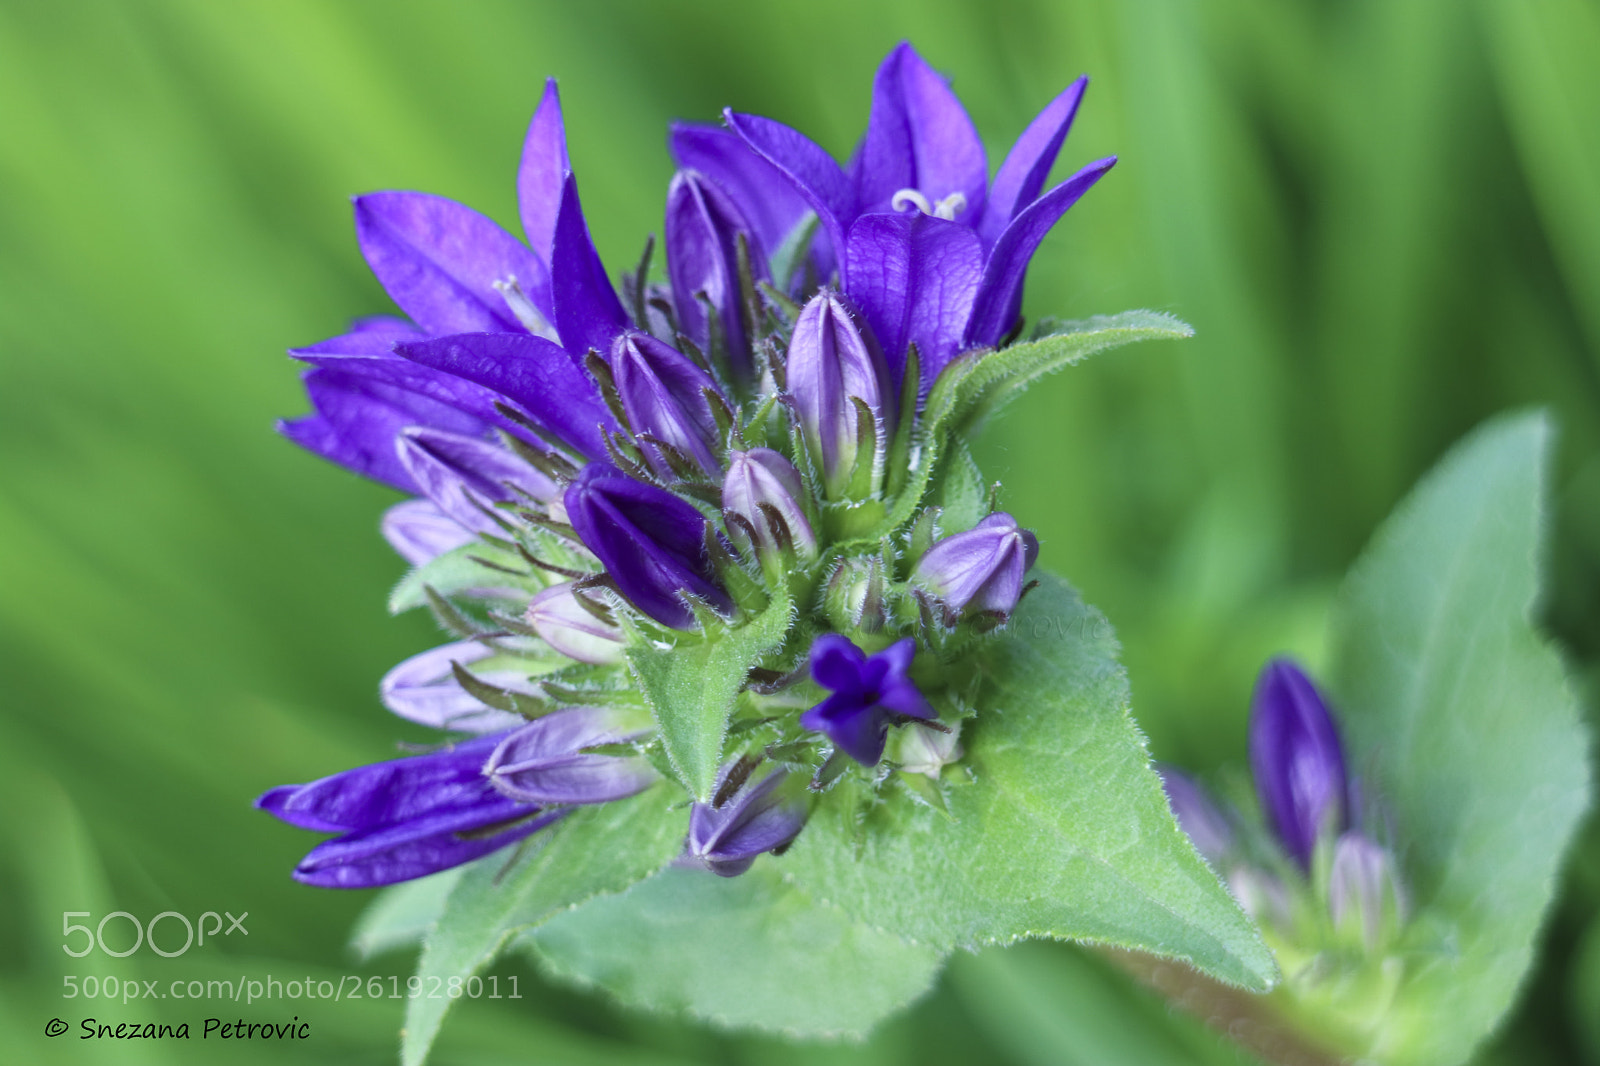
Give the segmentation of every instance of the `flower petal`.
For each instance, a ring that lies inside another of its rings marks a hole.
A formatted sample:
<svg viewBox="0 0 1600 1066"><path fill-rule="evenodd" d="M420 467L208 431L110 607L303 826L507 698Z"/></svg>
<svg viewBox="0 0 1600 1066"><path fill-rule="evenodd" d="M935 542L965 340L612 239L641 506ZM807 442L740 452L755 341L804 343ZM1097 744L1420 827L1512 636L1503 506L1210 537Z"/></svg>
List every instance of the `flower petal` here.
<svg viewBox="0 0 1600 1066"><path fill-rule="evenodd" d="M474 540L473 534L449 518L425 497L403 501L386 509L380 523L381 535L403 559L415 566L423 565L438 556Z"/></svg>
<svg viewBox="0 0 1600 1066"><path fill-rule="evenodd" d="M1032 256L1049 230L1116 162L1115 156L1088 165L1035 201L1006 227L990 252L979 291L966 332L967 347L994 346L1010 331L1020 313L1025 275Z"/></svg>
<svg viewBox="0 0 1600 1066"><path fill-rule="evenodd" d="M810 653L810 666L813 679L824 688L836 691L852 691L859 687L859 675L866 658L865 653L849 639L839 634L826 634L814 640Z"/></svg>
<svg viewBox="0 0 1600 1066"><path fill-rule="evenodd" d="M631 325L594 246L582 210L575 179L570 173L565 179L551 249L553 321L564 347L580 359L588 351L607 352L614 338Z"/></svg>
<svg viewBox="0 0 1600 1066"><path fill-rule="evenodd" d="M413 879L474 860L524 838L566 815L565 809L540 814L537 808L500 797L490 791L486 800L476 809L448 813L367 832L348 834L318 845L300 862L293 874L296 881L317 887L338 888L371 888ZM475 833L509 821L505 831L489 836L479 836Z"/></svg>
<svg viewBox="0 0 1600 1066"><path fill-rule="evenodd" d="M978 229L986 247L992 246L1010 222L1037 199L1073 122L1088 82L1086 75L1077 79L1043 109L1017 139L997 173L991 186Z"/></svg>
<svg viewBox="0 0 1600 1066"><path fill-rule="evenodd" d="M845 229L856 216L855 196L849 178L830 155L803 135L779 122L759 116L736 113L728 108L723 114L731 130L753 150L786 177L818 217L843 271L844 266L842 250L846 247Z"/></svg>
<svg viewBox="0 0 1600 1066"><path fill-rule="evenodd" d="M564 125L556 79L550 77L526 135L517 178L517 188L519 211L525 235L535 256L548 266L551 261L551 253L564 182L571 169L565 141ZM547 289L544 301L535 296L535 303L548 313L550 308Z"/></svg>
<svg viewBox="0 0 1600 1066"><path fill-rule="evenodd" d="M357 236L363 255L390 297L426 332L437 333L504 330L522 332L523 328L493 284L514 277L530 296L548 289L548 274L542 262L497 224L478 212L443 197L411 192L378 192L354 199ZM549 306L539 308L548 316Z"/></svg>
<svg viewBox="0 0 1600 1066"><path fill-rule="evenodd" d="M480 533L497 533L502 528L483 510L494 503L515 498L507 483L519 486L527 494L543 502L553 499L560 493L553 481L500 445L480 439L419 427L409 427L397 437L396 448L401 461L423 492L445 514L462 527Z"/></svg>
<svg viewBox="0 0 1600 1066"><path fill-rule="evenodd" d="M734 133L713 126L680 122L671 125L668 145L680 168L696 170L706 175L734 200L767 249L777 249L810 208L791 180L774 165L758 154Z"/></svg>
<svg viewBox="0 0 1600 1066"><path fill-rule="evenodd" d="M966 205L954 218L969 227L982 217L988 173L983 144L966 112L942 76L932 69L908 42L902 42L884 59L874 79L872 108L856 171L858 208L864 212L890 211L894 194L903 189L918 190L933 204L959 193Z"/></svg>

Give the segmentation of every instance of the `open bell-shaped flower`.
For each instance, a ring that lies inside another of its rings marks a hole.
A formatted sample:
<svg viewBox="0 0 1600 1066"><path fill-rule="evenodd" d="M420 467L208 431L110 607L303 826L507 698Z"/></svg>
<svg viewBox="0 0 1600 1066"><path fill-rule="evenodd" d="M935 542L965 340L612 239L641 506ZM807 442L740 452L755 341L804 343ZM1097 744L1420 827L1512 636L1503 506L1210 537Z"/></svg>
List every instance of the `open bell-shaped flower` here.
<svg viewBox="0 0 1600 1066"><path fill-rule="evenodd" d="M847 755L866 766L876 765L882 757L889 725L899 719L935 720L937 715L908 674L915 651L915 640L908 637L871 656L840 634L825 634L812 643L810 661L814 682L833 693L800 717L801 727L826 734Z"/></svg>
<svg viewBox="0 0 1600 1066"><path fill-rule="evenodd" d="M807 561L817 556L818 544L801 502L805 494L801 476L790 461L775 450L762 447L743 452L731 451L722 488L722 506L729 519L729 532L735 541L761 555L790 552Z"/></svg>
<svg viewBox="0 0 1600 1066"><path fill-rule="evenodd" d="M877 451L884 449L894 424L895 390L882 353L870 331L840 293L824 290L807 303L796 320L789 346L785 371L787 387L803 437L831 498L843 497L853 482L858 463L875 464L877 454L857 454L864 440Z"/></svg>
<svg viewBox="0 0 1600 1066"><path fill-rule="evenodd" d="M583 749L624 743L647 734L653 725L647 712L603 707L576 707L552 712L505 735L483 765L482 772L500 794L529 804L599 804L633 795L654 783L658 776L644 757L587 752Z"/></svg>
<svg viewBox="0 0 1600 1066"><path fill-rule="evenodd" d="M1288 854L1304 869L1309 869L1316 844L1325 836L1345 829L1348 809L1348 787L1342 747L1328 706L1308 676L1295 663L1279 658L1266 665L1255 687L1249 731L1250 762L1261 809Z"/></svg>
<svg viewBox="0 0 1600 1066"><path fill-rule="evenodd" d="M1020 528L1013 517L1003 512L986 516L975 528L937 540L918 563L911 580L937 598L956 617L986 614L1005 620L1014 610L1022 594L1025 575L1037 559L1038 541L1031 531Z"/></svg>
<svg viewBox="0 0 1600 1066"><path fill-rule="evenodd" d="M693 506L666 490L633 479L599 463L588 465L567 489L564 500L568 518L584 545L600 560L623 597L652 619L674 628L689 629L694 625L693 611L683 597L694 596L723 612L732 611L732 601L718 581L706 549L707 521Z"/></svg>
<svg viewBox="0 0 1600 1066"><path fill-rule="evenodd" d="M745 873L760 854L784 849L803 828L810 809L803 778L776 768L757 781L742 781L729 790L729 775L749 772L749 765L740 759L723 766L716 781L713 803L695 803L692 809L684 859L700 865L725 878Z"/></svg>

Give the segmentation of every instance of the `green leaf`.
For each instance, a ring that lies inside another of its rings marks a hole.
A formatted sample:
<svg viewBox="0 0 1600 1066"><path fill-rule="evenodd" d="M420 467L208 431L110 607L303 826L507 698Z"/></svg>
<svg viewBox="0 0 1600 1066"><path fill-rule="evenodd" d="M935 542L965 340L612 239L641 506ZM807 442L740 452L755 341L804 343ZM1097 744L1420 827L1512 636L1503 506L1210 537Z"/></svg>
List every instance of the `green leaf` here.
<svg viewBox="0 0 1600 1066"><path fill-rule="evenodd" d="M1544 469L1551 430L1542 413L1497 419L1460 444L1390 517L1347 579L1334 614L1332 682L1356 770L1392 816L1413 915L1403 947L1415 952L1372 1055L1387 1063L1452 1063L1462 1061L1507 1009L1533 956L1535 934L1551 900L1562 855L1588 802L1587 738L1558 656L1533 629L1545 518Z"/></svg>
<svg viewBox="0 0 1600 1066"><path fill-rule="evenodd" d="M527 570L529 564L518 555L482 541L476 540L443 554L412 570L396 585L389 598L388 609L394 615L428 604L425 588L431 587L440 595L448 597L470 589L507 587L537 591L545 586L537 576L524 578L485 566L476 560L482 559L516 570Z"/></svg>
<svg viewBox="0 0 1600 1066"><path fill-rule="evenodd" d="M892 794L870 811L860 834L849 806L829 793L785 860L792 879L817 897L838 903L859 920L912 940L948 949L1043 937L1093 941L1178 958L1221 980L1261 991L1274 984L1277 968L1253 927L1174 823L1141 735L1130 717L1127 681L1108 625L1063 582L1045 573L1006 631L983 646L980 660L987 677L978 715L963 734L972 784L949 789L949 817Z"/></svg>
<svg viewBox="0 0 1600 1066"><path fill-rule="evenodd" d="M941 443L970 433L982 419L995 412L1039 379L1104 350L1146 340L1192 337L1194 329L1171 315L1141 310L1077 321L1048 323L1050 331L1029 341L994 351L986 350L958 359L944 368L931 389L922 416L922 450L909 485L899 495L889 524L897 528L910 518L942 458Z"/></svg>
<svg viewBox="0 0 1600 1066"><path fill-rule="evenodd" d="M465 867L456 867L428 876L394 885L382 890L362 913L351 934L350 947L362 960L396 949L418 945L443 913L449 895Z"/></svg>
<svg viewBox="0 0 1600 1066"><path fill-rule="evenodd" d="M604 988L625 1003L661 1011L681 1012L727 1027L756 1028L799 1036L862 1035L885 1016L919 998L932 984L942 965L942 953L928 945L914 945L848 918L840 909L818 902L779 876L786 860L763 858L746 874L727 880L698 869L670 869L620 895L601 899L552 919L528 938L538 958L554 976Z"/></svg>
<svg viewBox="0 0 1600 1066"><path fill-rule="evenodd" d="M627 661L655 715L665 750L682 784L701 800L709 799L720 761L729 715L751 669L766 654L780 646L791 621L792 605L787 597L778 592L763 611L737 628L724 629L697 643L686 640L678 646L661 650L644 641L635 641L627 651Z"/></svg>
<svg viewBox="0 0 1600 1066"><path fill-rule="evenodd" d="M522 854L502 851L466 868L450 893L443 912L425 942L416 974L431 986L430 978L466 978L491 962L512 935L541 923L560 910L604 894L619 892L662 868L680 851L687 827L686 810L672 807L681 794L664 782L633 798L596 806L579 808L556 825L531 836ZM453 998L420 996L408 1000L402 1048L402 1066L417 1066L424 1060Z"/></svg>

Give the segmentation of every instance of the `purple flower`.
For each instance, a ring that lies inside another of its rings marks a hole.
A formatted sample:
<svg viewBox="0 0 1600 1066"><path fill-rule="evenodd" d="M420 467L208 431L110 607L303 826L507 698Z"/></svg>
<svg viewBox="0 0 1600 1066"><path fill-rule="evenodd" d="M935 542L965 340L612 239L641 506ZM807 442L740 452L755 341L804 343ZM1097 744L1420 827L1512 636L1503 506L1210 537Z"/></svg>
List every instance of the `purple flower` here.
<svg viewBox="0 0 1600 1066"><path fill-rule="evenodd" d="M494 655L492 650L475 641L461 641L434 648L404 660L385 675L379 686L380 699L388 709L400 717L439 729L478 733L501 731L514 727L524 720L518 715L489 708L461 688L452 669L452 662L467 666ZM475 670L474 674L487 683L512 690L529 691L527 670Z"/></svg>
<svg viewBox="0 0 1600 1066"><path fill-rule="evenodd" d="M465 863L521 839L560 818L562 811L553 812L500 795L481 772L484 760L503 738L501 733L469 740L446 750L359 767L308 784L280 786L259 797L256 806L299 828L341 834L314 847L294 870L295 880L320 887L367 888L412 879Z"/></svg>
<svg viewBox="0 0 1600 1066"><path fill-rule="evenodd" d="M495 532L500 527L485 511L494 502L517 499L512 485L536 500L547 501L559 494L553 481L506 449L480 439L414 426L401 431L395 443L401 462L426 497L444 514L462 528L476 532Z"/></svg>
<svg viewBox="0 0 1600 1066"><path fill-rule="evenodd" d="M826 734L838 747L863 765L875 765L881 759L890 723L906 719L934 720L937 715L907 674L915 652L915 641L908 637L871 656L839 634L825 634L813 642L810 658L813 680L833 694L800 716L801 727Z"/></svg>
<svg viewBox="0 0 1600 1066"><path fill-rule="evenodd" d="M1228 818L1199 784L1187 775L1173 767L1161 766L1158 770L1172 812L1179 826L1206 860L1215 865L1228 855L1233 846L1234 834Z"/></svg>
<svg viewBox="0 0 1600 1066"><path fill-rule="evenodd" d="M646 334L631 331L618 336L610 349L610 366L624 410L634 433L648 435L673 449L710 475L722 468L716 454L720 449L719 435L707 393L718 394L717 386L708 374L680 352ZM671 465L655 445L647 442L641 446L648 462L658 475L668 479L675 475Z"/></svg>
<svg viewBox="0 0 1600 1066"><path fill-rule="evenodd" d="M1093 163L1041 195L1044 183L1075 115L1086 81L1076 80L1039 114L1016 142L990 185L983 146L967 114L944 80L905 42L891 52L877 71L867 133L847 171L804 135L769 119L725 111L726 123L759 156L785 176L818 217L840 263L844 290L857 300L897 369L903 365L906 344L918 344L924 388L959 351L997 344L1017 322L1027 265L1048 230L1115 162L1113 157Z"/></svg>
<svg viewBox="0 0 1600 1066"><path fill-rule="evenodd" d="M749 381L754 372L738 263L739 240L744 239L752 281L768 280L769 273L762 242L735 202L706 176L692 169L676 173L667 193L665 236L669 275L679 327L701 351L712 352L713 332L706 305L716 315L728 365L736 378Z"/></svg>
<svg viewBox="0 0 1600 1066"><path fill-rule="evenodd" d="M805 305L796 322L791 337L785 370L788 391L805 441L822 474L830 497L842 496L859 462L874 463L874 455L858 456L863 416L852 400L863 400L874 421L873 430L881 449L893 431L895 394L884 358L870 330L864 328L840 294L825 290Z"/></svg>
<svg viewBox="0 0 1600 1066"><path fill-rule="evenodd" d="M1022 593L1024 576L1037 559L1038 541L1032 532L1018 527L1013 517L1003 512L986 516L974 529L948 536L934 543L918 563L911 580L929 591L958 616L984 612L1006 619L1015 608Z"/></svg>
<svg viewBox="0 0 1600 1066"><path fill-rule="evenodd" d="M722 487L722 504L729 521L729 530L735 540L759 553L790 549L802 559L815 558L818 549L817 540L801 504L805 492L800 474L783 455L769 448L755 448L747 452L733 451L729 453L728 468Z"/></svg>
<svg viewBox="0 0 1600 1066"><path fill-rule="evenodd" d="M705 547L708 521L692 505L663 489L637 481L601 464L590 464L569 487L564 497L567 516L585 546L599 559L623 596L643 613L668 626L686 630L694 625L693 614L683 595L695 596L721 611L732 611L732 602L717 580Z"/></svg>
<svg viewBox="0 0 1600 1066"><path fill-rule="evenodd" d="M684 858L703 866L719 876L732 877L746 872L761 853L784 849L801 832L809 811L803 780L779 768L770 772L757 783L742 782L725 797L730 773L748 773L748 765L741 760L726 764L719 774L713 794L723 801L719 804L693 804Z"/></svg>
<svg viewBox="0 0 1600 1066"><path fill-rule="evenodd" d="M625 742L645 735L651 729L649 714L597 707L577 707L553 712L505 735L481 769L499 794L525 803L542 805L602 803L636 794L657 780L657 774L643 757L587 753L582 749Z"/></svg>
<svg viewBox="0 0 1600 1066"><path fill-rule="evenodd" d="M380 526L383 537L400 556L412 565L421 566L440 555L460 547L476 539L471 532L452 520L427 499L410 499L394 505L385 511Z"/></svg>
<svg viewBox="0 0 1600 1066"><path fill-rule="evenodd" d="M579 602L572 582L565 582L542 590L530 600L524 618L552 649L579 662L598 664L621 662L626 638L621 628L604 620L595 612Z"/></svg>
<svg viewBox="0 0 1600 1066"><path fill-rule="evenodd" d="M1280 659L1269 662L1258 680L1254 694L1249 733L1250 760L1259 800L1268 822L1291 857L1308 870L1315 845L1324 834L1341 832L1346 826L1348 803L1346 770L1340 741L1327 705L1307 675L1292 662Z"/></svg>

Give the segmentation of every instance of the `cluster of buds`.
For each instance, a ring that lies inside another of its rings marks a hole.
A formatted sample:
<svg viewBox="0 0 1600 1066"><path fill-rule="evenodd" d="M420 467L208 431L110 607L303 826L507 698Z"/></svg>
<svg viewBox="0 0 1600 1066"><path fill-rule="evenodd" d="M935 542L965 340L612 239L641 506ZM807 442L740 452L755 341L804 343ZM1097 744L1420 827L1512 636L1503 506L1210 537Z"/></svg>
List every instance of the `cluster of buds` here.
<svg viewBox="0 0 1600 1066"><path fill-rule="evenodd" d="M1260 819L1250 819L1214 798L1193 779L1170 767L1162 771L1169 802L1179 823L1204 858L1218 871L1242 906L1259 922L1289 976L1313 983L1324 980L1342 959L1382 961L1394 946L1406 916L1405 896L1394 853L1381 839L1381 819L1350 778L1336 722L1325 699L1305 672L1292 662L1279 659L1266 665L1255 688L1249 732L1250 761Z"/></svg>
<svg viewBox="0 0 1600 1066"><path fill-rule="evenodd" d="M575 804L608 802L675 774L633 670L633 656L722 639L775 607L788 616L784 637L745 666L713 795L696 794L685 859L730 876L796 837L813 797L853 766L879 789L886 751L915 796L934 797L969 708L957 697L971 644L1007 622L1026 593L1039 542L1003 511L941 509L943 471L923 408L942 374L1016 338L1026 266L1047 231L1113 163L1102 159L1047 191L1044 186L1085 88L1081 78L1044 108L990 180L983 146L959 101L909 45L898 46L879 69L863 146L846 169L798 132L763 117L725 112L725 126L675 125L669 142L680 168L666 193L664 278L651 276L654 238L619 290L612 285L588 234L552 81L528 131L517 185L526 245L483 216L437 196L386 192L356 199L357 234L368 263L407 319L365 319L349 333L297 351L314 412L281 428L307 449L416 497L392 508L382 527L456 642L403 663L383 684L384 699L397 714L470 737L442 750L267 793L260 806L294 824L342 833L308 856L297 875L316 884L378 884L440 869L536 831Z"/></svg>

